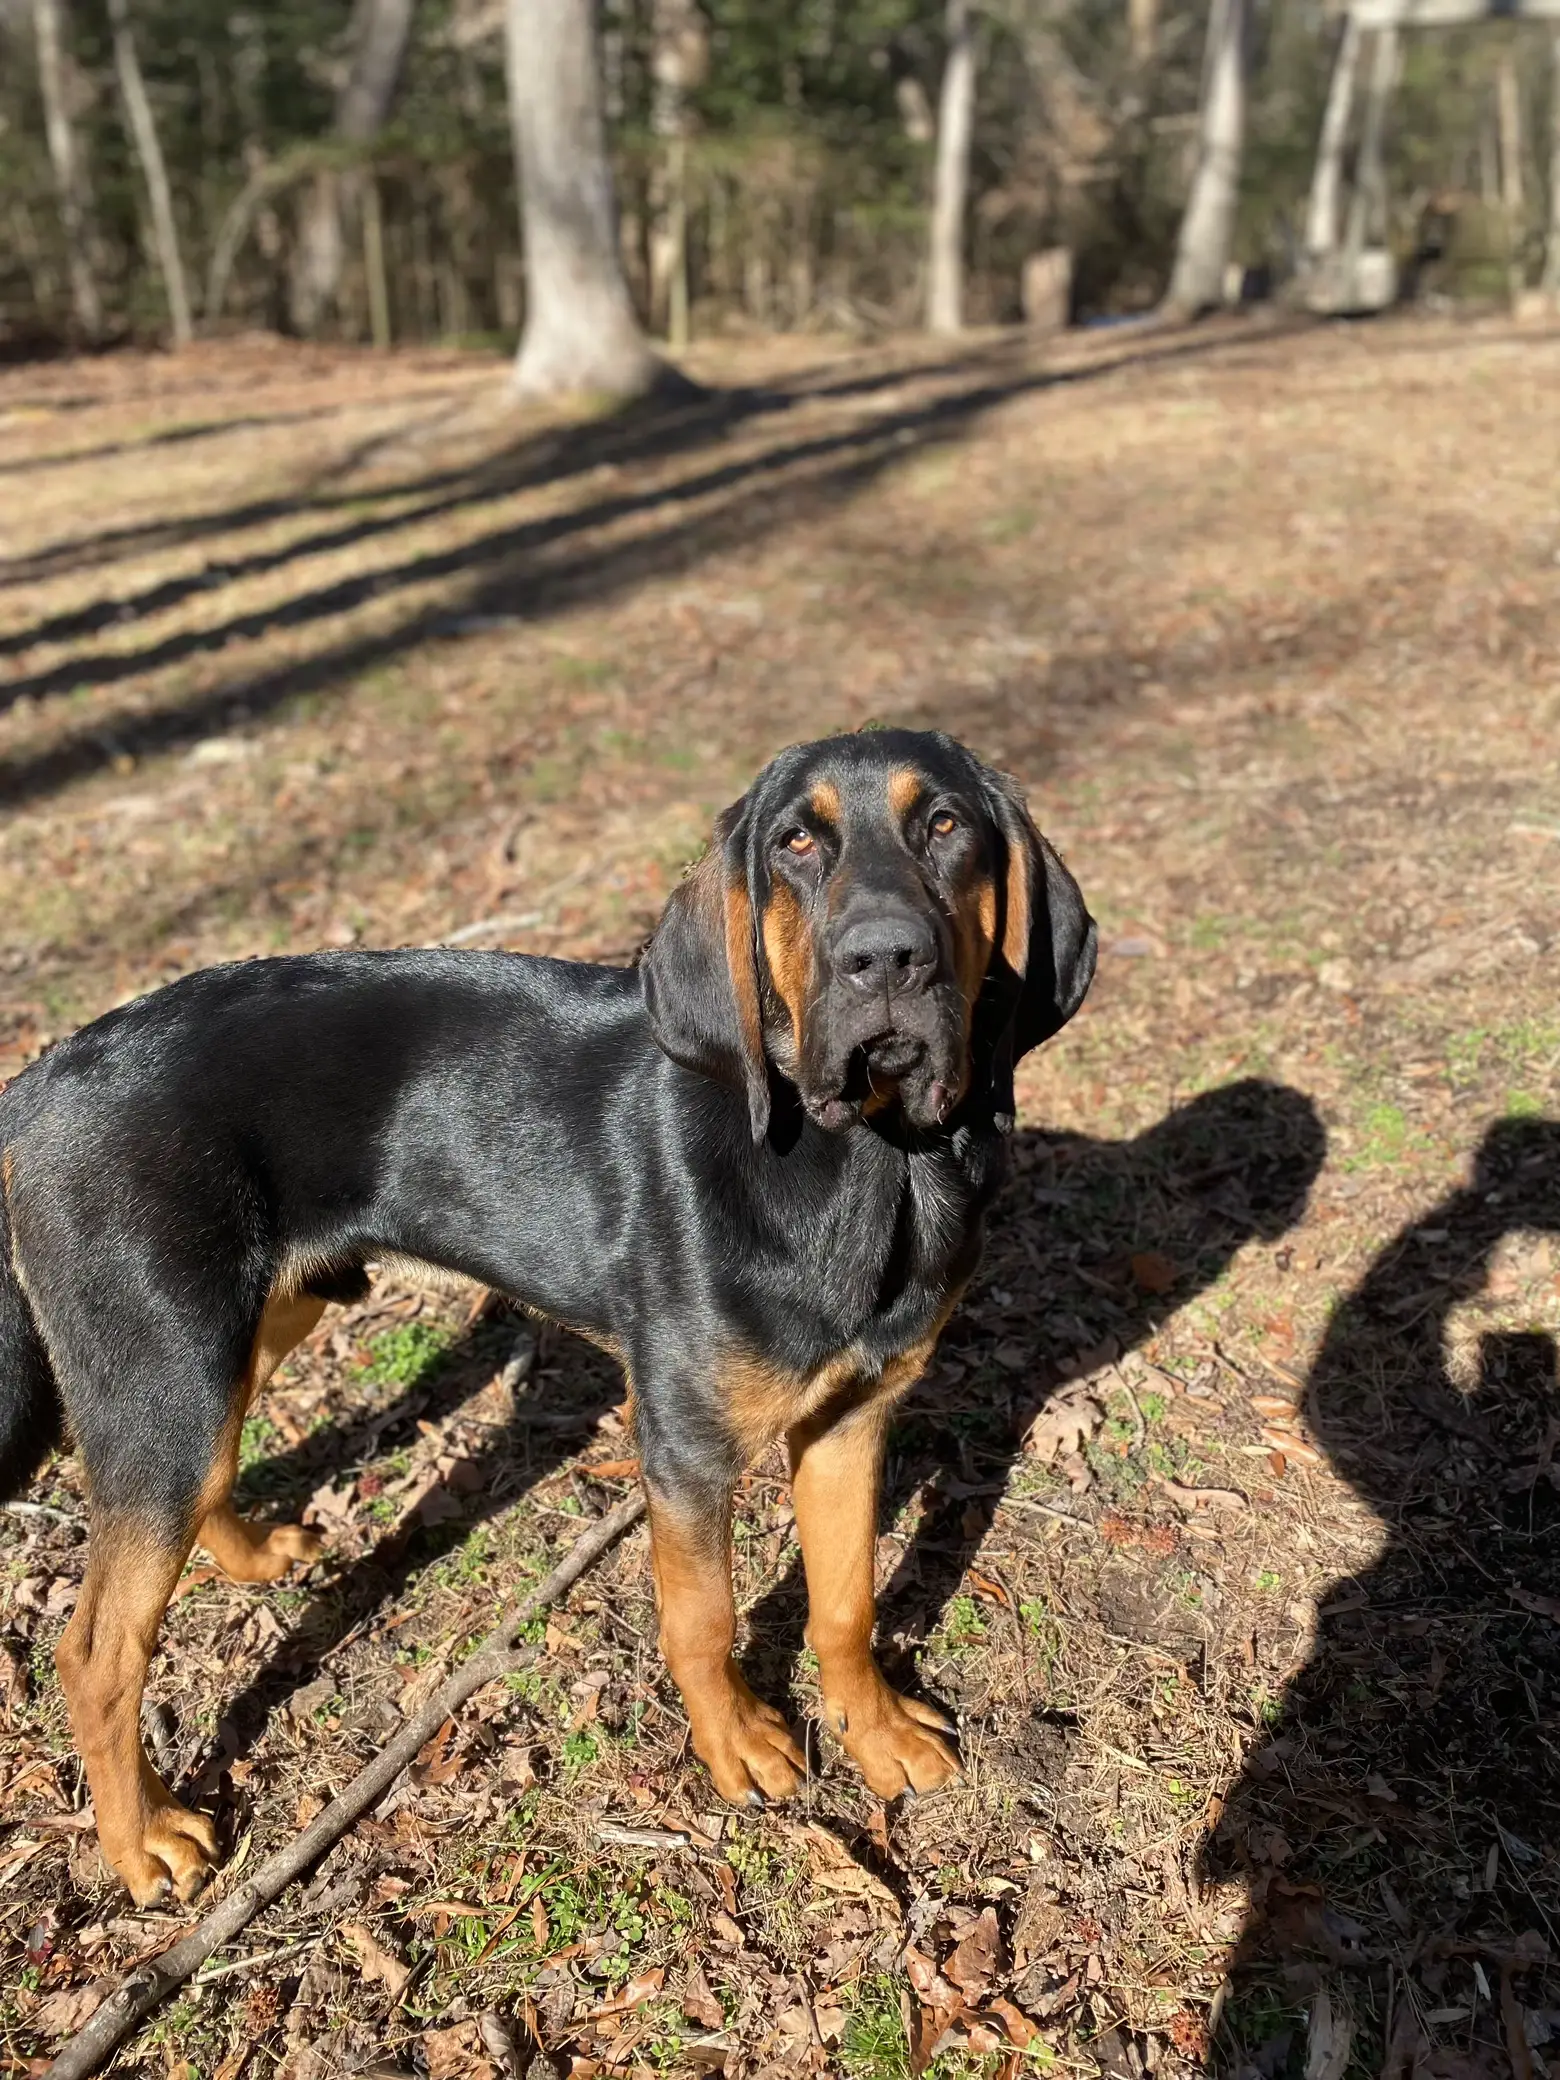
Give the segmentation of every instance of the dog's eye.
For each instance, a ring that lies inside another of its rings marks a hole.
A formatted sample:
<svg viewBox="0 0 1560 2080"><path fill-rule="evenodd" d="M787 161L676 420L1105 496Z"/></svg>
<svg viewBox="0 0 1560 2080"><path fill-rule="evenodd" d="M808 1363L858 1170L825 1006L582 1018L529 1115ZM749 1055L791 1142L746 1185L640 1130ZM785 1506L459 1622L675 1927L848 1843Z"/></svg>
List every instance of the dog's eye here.
<svg viewBox="0 0 1560 2080"><path fill-rule="evenodd" d="M949 811L942 811L931 818L930 829L933 836L946 838L958 828L958 819Z"/></svg>
<svg viewBox="0 0 1560 2080"><path fill-rule="evenodd" d="M784 841L788 850L799 857L807 856L815 850L815 842L810 833L803 829L796 829L788 834Z"/></svg>

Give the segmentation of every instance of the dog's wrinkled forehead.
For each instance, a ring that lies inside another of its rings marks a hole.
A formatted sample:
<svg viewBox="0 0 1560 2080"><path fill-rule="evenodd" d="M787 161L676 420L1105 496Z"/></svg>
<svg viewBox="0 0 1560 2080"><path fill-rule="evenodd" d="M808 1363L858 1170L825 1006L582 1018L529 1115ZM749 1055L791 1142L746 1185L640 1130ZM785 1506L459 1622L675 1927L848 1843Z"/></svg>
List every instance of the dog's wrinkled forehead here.
<svg viewBox="0 0 1560 2080"><path fill-rule="evenodd" d="M887 728L800 745L779 754L761 774L749 798L755 835L761 841L788 818L800 816L831 826L842 841L894 832L917 806L935 798L954 795L976 812L984 807L983 769L963 747L940 733Z"/></svg>

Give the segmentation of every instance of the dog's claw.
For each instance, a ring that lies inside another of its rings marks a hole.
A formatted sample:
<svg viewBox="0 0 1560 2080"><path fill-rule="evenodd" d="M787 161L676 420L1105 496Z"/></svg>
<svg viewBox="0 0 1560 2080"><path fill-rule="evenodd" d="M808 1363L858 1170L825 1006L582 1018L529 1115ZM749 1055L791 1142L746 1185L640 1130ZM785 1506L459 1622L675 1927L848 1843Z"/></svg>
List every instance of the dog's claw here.
<svg viewBox="0 0 1560 2080"><path fill-rule="evenodd" d="M746 1795L746 1802L749 1807L760 1810L765 1807L765 1800L761 1792L756 1788L750 1788Z"/></svg>

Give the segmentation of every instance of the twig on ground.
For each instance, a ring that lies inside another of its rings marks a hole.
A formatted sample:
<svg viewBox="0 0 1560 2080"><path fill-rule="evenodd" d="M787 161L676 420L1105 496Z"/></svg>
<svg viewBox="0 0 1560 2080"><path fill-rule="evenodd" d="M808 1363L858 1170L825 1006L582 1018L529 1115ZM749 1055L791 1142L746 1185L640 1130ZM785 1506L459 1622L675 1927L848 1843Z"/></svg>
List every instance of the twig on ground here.
<svg viewBox="0 0 1560 2080"><path fill-rule="evenodd" d="M488 1634L486 1639L377 1757L360 1772L303 1833L271 1855L234 1893L159 1957L132 1971L60 2051L43 2080L82 2080L99 2069L130 2030L337 1841L374 1804L444 1722L478 1689L529 1664L536 1650L511 1651L517 1634L538 1612L557 1601L644 1512L644 1497L636 1494L621 1503L578 1539L564 1560Z"/></svg>

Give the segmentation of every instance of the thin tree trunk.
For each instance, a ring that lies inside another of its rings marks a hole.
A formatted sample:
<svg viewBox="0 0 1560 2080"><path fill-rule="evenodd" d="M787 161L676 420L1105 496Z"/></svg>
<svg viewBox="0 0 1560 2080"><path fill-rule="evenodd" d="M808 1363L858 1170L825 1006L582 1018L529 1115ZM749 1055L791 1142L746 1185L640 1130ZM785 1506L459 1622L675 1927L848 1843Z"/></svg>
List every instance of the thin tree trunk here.
<svg viewBox="0 0 1560 2080"><path fill-rule="evenodd" d="M167 172L154 116L137 57L129 13L129 0L109 0L108 8L119 85L150 203L156 254L169 311L172 338L176 347L188 345L193 337L190 305Z"/></svg>
<svg viewBox="0 0 1560 2080"><path fill-rule="evenodd" d="M1156 56L1158 39L1159 0L1128 0L1128 29L1130 57L1134 69L1140 73L1151 66Z"/></svg>
<svg viewBox="0 0 1560 2080"><path fill-rule="evenodd" d="M1501 195L1510 301L1515 305L1525 285L1521 247L1524 211L1521 106L1514 52L1509 44L1502 50L1497 76L1497 104L1499 124Z"/></svg>
<svg viewBox="0 0 1560 2080"><path fill-rule="evenodd" d="M362 200L362 220L365 274L370 317L371 337L376 348L388 348L392 342L388 286L385 261L381 199L377 178L370 172L365 181Z"/></svg>
<svg viewBox="0 0 1560 2080"><path fill-rule="evenodd" d="M656 316L664 312L668 341L676 349L689 343L690 305L688 238L688 140L693 123L688 94L706 77L709 38L703 16L694 0L656 0L652 19L653 131L665 142L653 180L652 280L651 309Z"/></svg>
<svg viewBox="0 0 1560 2080"><path fill-rule="evenodd" d="M514 372L514 389L525 396L592 395L625 398L655 387L665 372L643 337L628 293L618 242L597 62L594 0L507 0L505 17L508 82L518 168L528 304Z"/></svg>
<svg viewBox="0 0 1560 2080"><path fill-rule="evenodd" d="M352 54L345 78L337 95L333 135L345 147L360 149L370 144L384 124L392 104L410 30L414 0L356 0L352 27ZM306 334L316 331L337 299L346 258L342 208L356 187L351 175L328 169L317 176L304 207L293 273L292 316L297 329Z"/></svg>
<svg viewBox="0 0 1560 2080"><path fill-rule="evenodd" d="M1387 204L1384 147L1387 110L1398 73L1400 42L1398 27L1389 25L1375 31L1354 191L1351 201L1346 239L1345 281L1352 287L1357 282L1360 256L1367 244L1385 239Z"/></svg>
<svg viewBox="0 0 1560 2080"><path fill-rule="evenodd" d="M102 329L102 303L91 258L82 166L66 88L66 65L60 0L32 0L40 90L43 101L47 140L59 205L74 320L78 331L89 340L99 336Z"/></svg>
<svg viewBox="0 0 1560 2080"><path fill-rule="evenodd" d="M1346 17L1333 68L1308 201L1304 249L1307 266L1314 268L1336 252L1339 240L1342 157L1355 95L1362 36L1357 18L1352 13Z"/></svg>
<svg viewBox="0 0 1560 2080"><path fill-rule="evenodd" d="M1551 101L1549 151L1549 212L1543 285L1551 303L1560 309L1560 27L1551 35Z"/></svg>
<svg viewBox="0 0 1560 2080"><path fill-rule="evenodd" d="M975 55L971 0L946 0L946 55L939 102L933 201L930 232L927 319L931 332L950 336L963 329L963 245L975 95Z"/></svg>
<svg viewBox="0 0 1560 2080"><path fill-rule="evenodd" d="M1202 99L1199 115L1198 161L1180 229L1166 307L1173 314L1191 316L1221 303L1238 202L1246 115L1246 49L1249 0L1215 0L1210 17Z"/></svg>

